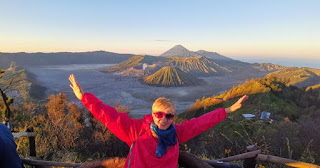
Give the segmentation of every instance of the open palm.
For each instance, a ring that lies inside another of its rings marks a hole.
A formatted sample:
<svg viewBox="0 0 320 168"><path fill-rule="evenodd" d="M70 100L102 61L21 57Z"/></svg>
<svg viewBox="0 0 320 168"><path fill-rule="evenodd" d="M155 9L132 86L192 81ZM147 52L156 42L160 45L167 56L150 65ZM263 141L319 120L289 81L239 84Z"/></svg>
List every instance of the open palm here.
<svg viewBox="0 0 320 168"><path fill-rule="evenodd" d="M83 92L80 86L76 80L75 76L72 74L69 76L69 80L71 83L69 86L72 88L75 95L79 100L81 100L83 96Z"/></svg>

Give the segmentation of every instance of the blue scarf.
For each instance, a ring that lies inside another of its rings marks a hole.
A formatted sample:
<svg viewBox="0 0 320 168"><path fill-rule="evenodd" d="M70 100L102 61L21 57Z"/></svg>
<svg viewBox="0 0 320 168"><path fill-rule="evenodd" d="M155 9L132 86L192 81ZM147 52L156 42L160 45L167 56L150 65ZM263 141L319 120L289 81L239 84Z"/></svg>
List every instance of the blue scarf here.
<svg viewBox="0 0 320 168"><path fill-rule="evenodd" d="M162 130L157 127L154 122L151 122L150 127L150 129L154 131L157 134L158 138L158 142L157 146L156 153L155 153L158 158L162 157L170 147L176 145L177 143L177 136L175 127L173 123L171 123L170 127L166 130Z"/></svg>

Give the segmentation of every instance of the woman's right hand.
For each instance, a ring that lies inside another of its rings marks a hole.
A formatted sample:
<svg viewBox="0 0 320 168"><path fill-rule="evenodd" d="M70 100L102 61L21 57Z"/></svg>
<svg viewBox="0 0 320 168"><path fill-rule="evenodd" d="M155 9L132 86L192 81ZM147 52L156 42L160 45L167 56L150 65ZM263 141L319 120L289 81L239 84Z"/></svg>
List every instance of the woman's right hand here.
<svg viewBox="0 0 320 168"><path fill-rule="evenodd" d="M69 80L71 83L69 86L72 88L75 95L79 100L82 100L83 94L83 92L80 86L76 80L76 79L72 73L69 77Z"/></svg>

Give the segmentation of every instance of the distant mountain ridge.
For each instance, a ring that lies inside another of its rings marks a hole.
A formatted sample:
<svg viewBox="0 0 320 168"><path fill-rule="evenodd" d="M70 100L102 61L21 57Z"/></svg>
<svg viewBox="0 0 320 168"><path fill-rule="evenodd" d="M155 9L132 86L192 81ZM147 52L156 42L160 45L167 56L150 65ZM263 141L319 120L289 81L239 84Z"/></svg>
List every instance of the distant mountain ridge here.
<svg viewBox="0 0 320 168"><path fill-rule="evenodd" d="M25 52L17 53L0 53L0 68L4 69L8 68L11 62L15 62L19 67L29 66L42 65L40 66L47 65L57 65L80 64L112 64L121 62L133 56L133 54L119 54L110 52L102 51L96 51L92 52L70 52L48 53L23 53Z"/></svg>

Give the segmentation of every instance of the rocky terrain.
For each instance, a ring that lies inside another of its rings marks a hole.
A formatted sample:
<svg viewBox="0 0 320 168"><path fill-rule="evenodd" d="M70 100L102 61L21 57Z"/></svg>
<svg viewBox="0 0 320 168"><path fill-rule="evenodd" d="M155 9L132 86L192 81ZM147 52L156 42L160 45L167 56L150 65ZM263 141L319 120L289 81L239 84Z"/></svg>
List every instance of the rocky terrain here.
<svg viewBox="0 0 320 168"><path fill-rule="evenodd" d="M170 87L187 86L192 86L204 84L204 81L185 72L178 68L174 67L164 67L162 68L153 74L145 77L142 79L144 83L149 84L147 85L162 86Z"/></svg>

